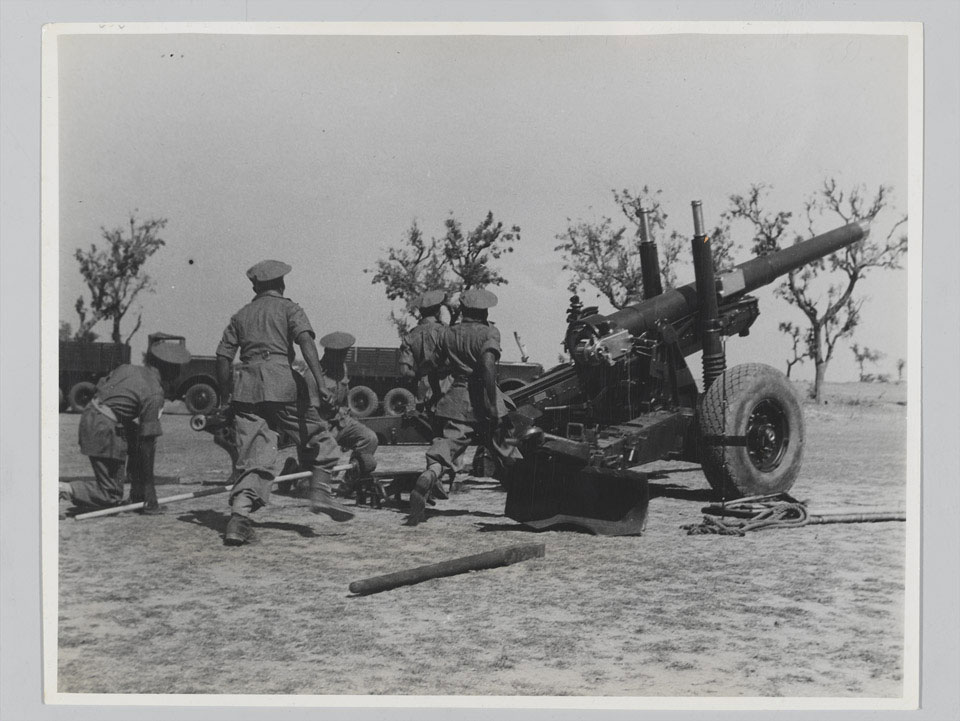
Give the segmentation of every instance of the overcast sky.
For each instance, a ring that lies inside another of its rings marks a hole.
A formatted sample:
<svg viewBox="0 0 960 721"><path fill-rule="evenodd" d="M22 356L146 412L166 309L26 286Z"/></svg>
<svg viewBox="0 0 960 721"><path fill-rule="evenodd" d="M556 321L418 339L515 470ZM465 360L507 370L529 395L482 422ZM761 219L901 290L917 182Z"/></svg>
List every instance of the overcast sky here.
<svg viewBox="0 0 960 721"><path fill-rule="evenodd" d="M689 202L700 198L708 225L716 221L731 193L745 193L752 182L771 184L770 207L801 212L804 200L830 175L842 184L893 185L896 210L907 211L907 39L893 36L723 35L532 37L373 37L200 35L60 36L60 318L77 325L73 304L83 289L73 251L100 241L100 226L123 226L129 214L169 219L162 236L168 244L146 265L157 293L142 296L143 327L132 342L138 358L150 331L185 334L191 352L211 355L230 316L252 296L243 271L260 259L277 258L293 265L286 293L304 307L318 333L347 329L364 345L397 345L396 333L387 319L392 305L365 272L415 219L427 235L441 236L450 213L471 228L491 209L497 219L522 227L520 244L498 264L509 285L495 290L501 301L491 314L504 336L504 360L519 359L511 334L519 331L532 359L551 366L558 358L569 294L555 240L571 219L618 218L610 189L660 188L671 226L692 235ZM906 272L877 272L861 285L868 297L855 341L887 353L877 370L895 375L896 358L906 357ZM783 369L790 342L776 330L779 321L800 316L766 291L752 336L728 342L729 364L757 359ZM845 345L838 350L828 379L856 379L853 357ZM824 219L820 231L842 224ZM812 377L812 366L796 375Z"/></svg>

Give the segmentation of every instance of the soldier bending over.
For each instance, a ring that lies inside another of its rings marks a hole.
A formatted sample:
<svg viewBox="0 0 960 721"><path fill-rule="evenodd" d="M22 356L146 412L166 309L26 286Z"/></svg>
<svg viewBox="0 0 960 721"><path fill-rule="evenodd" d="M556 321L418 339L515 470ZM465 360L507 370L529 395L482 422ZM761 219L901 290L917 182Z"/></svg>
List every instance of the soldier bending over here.
<svg viewBox="0 0 960 721"><path fill-rule="evenodd" d="M125 458L127 462L127 475L131 485L129 503L145 503L141 512L145 515L157 515L164 511L158 503L154 481L156 438L162 434L160 419L164 402L164 385L172 382L179 375L179 366L190 361L190 355L181 344L155 343L147 351L144 366L123 364L99 381L96 392L80 418L79 439L81 453L89 456L95 477L91 480L60 484L60 497L83 507L103 508L119 505L123 498L123 480L120 473Z"/></svg>

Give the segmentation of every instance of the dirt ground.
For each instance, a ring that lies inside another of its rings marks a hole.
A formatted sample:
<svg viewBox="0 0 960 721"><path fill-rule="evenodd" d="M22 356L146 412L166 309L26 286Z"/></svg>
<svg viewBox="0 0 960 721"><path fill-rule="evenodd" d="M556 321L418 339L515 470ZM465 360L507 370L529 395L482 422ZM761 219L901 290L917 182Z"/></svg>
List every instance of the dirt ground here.
<svg viewBox="0 0 960 721"><path fill-rule="evenodd" d="M133 514L84 521L60 520L59 692L158 693L890 697L902 695L904 523L820 525L739 536L687 536L680 525L700 522L702 505L713 498L698 467L661 464L662 475L652 482L648 527L643 537L604 537L572 532L534 532L503 516L505 494L490 480L472 479L417 528L404 527L402 510L359 508L355 521L341 525L311 514L300 500L283 496L257 514L259 544L234 549L221 544L228 513L225 494L171 504L166 516L149 518ZM826 406L806 406L807 447L802 475L792 492L815 512L838 509L903 510L905 503L905 387L896 385L831 385ZM528 541L546 543L546 556L507 567L434 580L365 597L350 596L350 581ZM157 473L180 481L159 487L161 497L225 479L228 458L206 435L190 431L186 416L165 416ZM77 415L60 415L60 477L90 475L89 464L76 448ZM421 469L424 447L385 447L380 454L381 469Z"/></svg>

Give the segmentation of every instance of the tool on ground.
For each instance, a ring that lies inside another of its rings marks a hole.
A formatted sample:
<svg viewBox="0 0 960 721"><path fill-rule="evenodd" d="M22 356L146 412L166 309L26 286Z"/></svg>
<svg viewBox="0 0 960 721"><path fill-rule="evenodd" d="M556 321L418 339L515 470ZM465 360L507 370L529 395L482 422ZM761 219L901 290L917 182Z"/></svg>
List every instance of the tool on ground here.
<svg viewBox="0 0 960 721"><path fill-rule="evenodd" d="M422 582L427 580L513 564L533 558L545 557L545 544L525 544L497 549L477 554L361 580L349 584L350 593L366 595Z"/></svg>
<svg viewBox="0 0 960 721"><path fill-rule="evenodd" d="M229 492L234 486L230 484L187 493L158 498L158 503L162 505L174 502ZM99 517L114 515L124 512L142 509L146 505L142 502L137 502L78 514L72 517L76 520L82 520ZM305 471L278 476L271 481L274 485L303 478L310 478L312 474L308 471ZM348 464L334 467L333 472L340 471L350 467Z"/></svg>
<svg viewBox="0 0 960 721"><path fill-rule="evenodd" d="M658 460L680 460L701 463L706 478L721 499L787 491L798 477L805 440L801 405L785 375L766 365L750 363L726 369L725 337L746 335L759 314L758 300L749 293L866 238L866 224L853 223L738 265L732 271L715 275L710 237L706 234L700 201L694 201L692 249L696 282L673 289L662 290L657 249L649 227L649 210L638 210L639 243L644 299L605 316L595 307L585 307L576 295L570 299L564 345L572 360L553 369L527 385L508 393L519 409L510 415L523 457L502 478L507 489L506 516L529 525L575 524L601 534L635 534L641 532L646 512L647 474L622 475L632 468ZM685 357L703 352L703 394L699 391Z"/></svg>
<svg viewBox="0 0 960 721"><path fill-rule="evenodd" d="M905 513L892 511L849 513L831 513L811 514L805 504L786 493L779 493L748 497L721 504L711 504L702 509L704 516L701 523L681 526L690 535L702 535L706 534L743 536L747 532L771 528L789 528L814 524L906 521Z"/></svg>

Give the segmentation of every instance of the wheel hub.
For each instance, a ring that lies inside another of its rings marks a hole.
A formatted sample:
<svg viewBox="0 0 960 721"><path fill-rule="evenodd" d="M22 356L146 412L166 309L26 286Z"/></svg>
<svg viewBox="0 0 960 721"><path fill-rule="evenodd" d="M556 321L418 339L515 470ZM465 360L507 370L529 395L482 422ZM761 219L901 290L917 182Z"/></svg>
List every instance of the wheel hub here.
<svg viewBox="0 0 960 721"><path fill-rule="evenodd" d="M748 456L755 467L760 471L769 472L778 467L785 454L789 441L789 430L785 410L776 400L768 398L759 402L752 411L747 424L746 436Z"/></svg>

